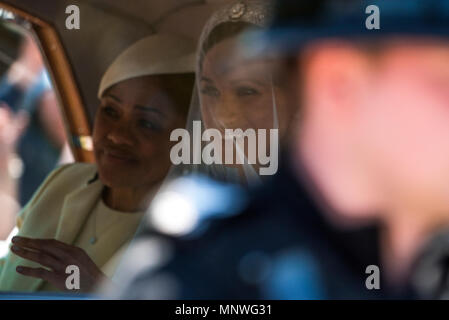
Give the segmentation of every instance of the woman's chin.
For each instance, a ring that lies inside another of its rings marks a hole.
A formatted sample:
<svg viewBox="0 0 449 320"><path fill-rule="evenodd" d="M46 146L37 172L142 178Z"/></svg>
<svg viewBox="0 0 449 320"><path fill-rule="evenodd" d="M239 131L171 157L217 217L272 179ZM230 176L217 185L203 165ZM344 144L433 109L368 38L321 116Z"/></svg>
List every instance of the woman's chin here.
<svg viewBox="0 0 449 320"><path fill-rule="evenodd" d="M105 185L110 188L131 188L135 185L133 177L129 173L129 172L126 173L115 170L99 169L99 178L102 182Z"/></svg>

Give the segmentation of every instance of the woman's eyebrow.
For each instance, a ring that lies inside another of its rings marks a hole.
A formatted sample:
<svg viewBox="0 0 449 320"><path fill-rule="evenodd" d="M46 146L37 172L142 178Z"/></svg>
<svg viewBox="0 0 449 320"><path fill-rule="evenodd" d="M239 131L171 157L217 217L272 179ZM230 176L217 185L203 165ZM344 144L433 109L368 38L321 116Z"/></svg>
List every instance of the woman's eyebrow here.
<svg viewBox="0 0 449 320"><path fill-rule="evenodd" d="M119 103L123 102L117 97L109 93L105 95L105 97L110 98L114 100Z"/></svg>
<svg viewBox="0 0 449 320"><path fill-rule="evenodd" d="M165 113L164 113L160 110L159 109L147 106L139 105L135 105L134 108L141 111L148 112L153 112L158 114L164 117L166 117Z"/></svg>

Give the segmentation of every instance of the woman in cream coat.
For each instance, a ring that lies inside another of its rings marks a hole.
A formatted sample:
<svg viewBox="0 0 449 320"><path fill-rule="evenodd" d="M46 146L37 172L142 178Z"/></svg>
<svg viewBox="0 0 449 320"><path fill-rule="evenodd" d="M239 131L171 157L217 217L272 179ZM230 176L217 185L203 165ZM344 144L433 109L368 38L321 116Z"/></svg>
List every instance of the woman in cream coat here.
<svg viewBox="0 0 449 320"><path fill-rule="evenodd" d="M81 292L91 291L100 281L106 281L111 277L120 258L119 254L132 238L144 212L165 176L170 166L169 154L172 143L169 138L172 130L184 126L194 81L194 45L190 40L170 35L153 35L139 41L123 52L107 70L101 81L98 95L101 102L95 118L93 137L96 165L77 163L62 166L51 173L19 215L18 222L19 234L12 239L11 251L0 263L0 291L45 291L66 290L67 266L76 265L79 269Z"/></svg>

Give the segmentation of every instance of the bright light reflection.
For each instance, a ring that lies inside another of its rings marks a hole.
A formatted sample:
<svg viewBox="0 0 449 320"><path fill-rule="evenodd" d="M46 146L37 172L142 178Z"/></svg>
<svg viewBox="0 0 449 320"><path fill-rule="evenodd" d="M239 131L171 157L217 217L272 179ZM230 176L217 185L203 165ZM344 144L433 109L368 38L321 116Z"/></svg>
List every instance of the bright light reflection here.
<svg viewBox="0 0 449 320"><path fill-rule="evenodd" d="M171 191L167 191L162 193L156 198L151 211L151 220L153 227L157 228L159 231L167 234L179 236L190 233L196 226L199 221L199 214L194 205L187 197L179 193Z"/></svg>

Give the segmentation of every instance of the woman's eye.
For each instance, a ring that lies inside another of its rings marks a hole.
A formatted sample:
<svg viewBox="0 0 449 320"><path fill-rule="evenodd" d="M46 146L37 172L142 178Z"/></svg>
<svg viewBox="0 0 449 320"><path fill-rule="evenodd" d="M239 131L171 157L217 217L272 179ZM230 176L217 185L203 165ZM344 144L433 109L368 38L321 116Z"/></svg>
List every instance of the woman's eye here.
<svg viewBox="0 0 449 320"><path fill-rule="evenodd" d="M102 112L108 116L113 118L117 118L118 116L118 112L113 108L109 106L107 106L102 108Z"/></svg>
<svg viewBox="0 0 449 320"><path fill-rule="evenodd" d="M261 93L257 90L253 88L249 87L238 87L236 90L236 95L240 97L251 96L260 94Z"/></svg>
<svg viewBox="0 0 449 320"><path fill-rule="evenodd" d="M141 128L153 130L160 130L160 126L156 124L152 121L144 120L139 120L139 125Z"/></svg>
<svg viewBox="0 0 449 320"><path fill-rule="evenodd" d="M219 97L220 95L220 93L218 89L212 86L205 86L201 91L201 92L203 95L207 95L213 97Z"/></svg>

